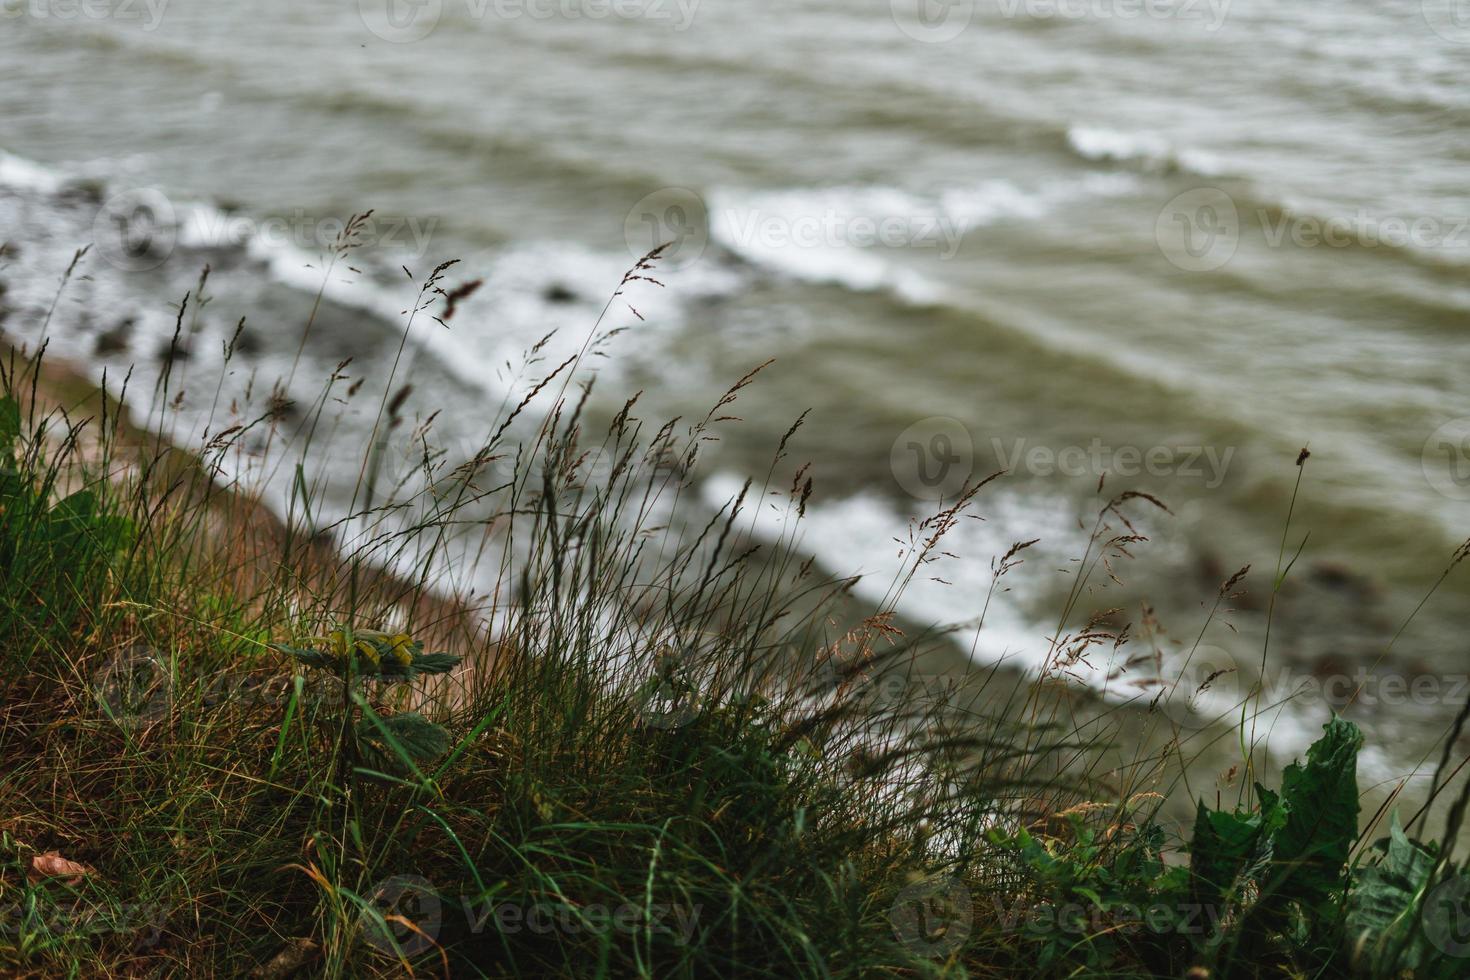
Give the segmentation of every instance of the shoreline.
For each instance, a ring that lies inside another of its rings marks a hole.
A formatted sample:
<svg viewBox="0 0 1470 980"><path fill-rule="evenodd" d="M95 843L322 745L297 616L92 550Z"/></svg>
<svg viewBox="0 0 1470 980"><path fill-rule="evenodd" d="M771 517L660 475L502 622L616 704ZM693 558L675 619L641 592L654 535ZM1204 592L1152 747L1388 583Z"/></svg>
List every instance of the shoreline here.
<svg viewBox="0 0 1470 980"><path fill-rule="evenodd" d="M326 536L312 536L294 528L253 493L221 482L219 471L207 468L195 451L176 445L161 434L140 428L110 392L106 393L81 371L49 354L39 364L0 338L0 356L35 376L35 404L40 417L57 411L72 426L87 426L94 443L102 419L117 433L117 444L139 457L132 460L111 460L125 471L143 465L160 495L175 508L203 504L215 529L209 536L216 548L255 559L234 564L234 582L242 594L254 594L288 569L295 588L330 599L348 588L344 567L352 562ZM429 638L444 644L455 638L473 638L485 624L460 597L438 594L432 589L374 565L356 562L357 586L363 598L385 609L397 609Z"/></svg>
<svg viewBox="0 0 1470 980"><path fill-rule="evenodd" d="M235 582L242 594L249 594L288 567L306 571L293 577L302 591L328 597L340 595L349 587L342 568L349 563L329 536L310 537L295 531L257 496L233 487L220 487L217 473L204 473L197 455L141 428L128 416L122 426L123 441L139 452L152 446L168 484L189 486L186 496L204 496L219 526L249 529L228 545L250 555L289 556L289 560L237 565ZM996 694L992 680L999 678L1002 691L1056 688L1058 678L1042 679L1035 672L1000 661L972 661L957 639L927 646L921 659L908 663L899 679L882 675L861 681L872 692L908 691L930 697L952 685L958 691L982 677L977 696L961 710L985 713L986 706L1014 696ZM372 563L356 563L363 596L434 642L452 648L473 646L489 624L477 609L456 596L440 594L431 584L416 583ZM1292 714L1296 731L1286 745L1273 751L1265 771L1277 771L1316 738L1322 715L1342 693L1341 686L1369 675L1383 660L1368 653L1350 657L1328 652L1317 659L1288 662L1266 688L1265 704L1276 694L1297 697L1304 688L1318 692L1310 707ZM1141 737L1154 710L1142 710L1153 696L1147 687L1121 697L1108 691L1139 679L1135 663L1131 682L1126 672L1102 687L1069 679L1062 686L1078 726L1090 725L1120 709L1125 712L1122 741ZM37 391L40 403L64 409L68 417L98 418L102 413L103 393L80 369L48 354L42 363ZM1370 790L1364 818L1387 796L1402 773L1373 734L1376 706L1368 715L1352 714L1370 735L1362 761L1370 787L1386 781L1378 790ZM1312 573L1304 596L1300 583L1288 590L1310 606L1312 595L1368 595L1369 582L1338 566L1325 565ZM1169 791L1167 811L1180 822L1188 820L1193 800ZM1220 669L1217 653L1192 666L1190 685ZM909 635L926 635L933 629L898 618L895 622ZM1231 753L1228 749L1214 754L1217 774L1230 768ZM865 603L855 599L849 603L852 625L862 620ZM1244 611L1263 612L1264 600L1244 601L1235 602ZM106 412L111 421L118 418L116 401L108 394ZM1192 725L1191 742L1214 725ZM1157 733L1146 738L1162 749L1169 743ZM1310 630L1310 618L1294 623L1295 629ZM20 353L6 343L0 351Z"/></svg>

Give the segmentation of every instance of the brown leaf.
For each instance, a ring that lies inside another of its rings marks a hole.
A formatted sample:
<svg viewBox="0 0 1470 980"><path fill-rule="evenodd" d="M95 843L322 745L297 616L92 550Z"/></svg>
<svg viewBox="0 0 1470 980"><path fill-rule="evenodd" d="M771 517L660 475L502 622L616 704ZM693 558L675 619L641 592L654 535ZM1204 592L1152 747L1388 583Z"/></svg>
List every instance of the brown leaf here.
<svg viewBox="0 0 1470 980"><path fill-rule="evenodd" d="M312 960L320 953L320 945L310 938L298 938L289 941L270 961L255 968L250 975L255 980L281 980L293 974Z"/></svg>
<svg viewBox="0 0 1470 980"><path fill-rule="evenodd" d="M57 851L49 851L32 857L28 871L28 878L33 882L39 882L48 878L64 878L67 886L75 886L81 883L83 877L96 874L95 870L88 866L62 857Z"/></svg>

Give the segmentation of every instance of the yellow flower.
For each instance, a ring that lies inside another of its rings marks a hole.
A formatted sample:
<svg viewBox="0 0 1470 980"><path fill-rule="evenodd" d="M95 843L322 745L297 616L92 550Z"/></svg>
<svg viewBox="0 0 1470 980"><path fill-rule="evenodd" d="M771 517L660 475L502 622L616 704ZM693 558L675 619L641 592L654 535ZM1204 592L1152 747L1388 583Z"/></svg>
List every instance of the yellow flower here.
<svg viewBox="0 0 1470 980"><path fill-rule="evenodd" d="M356 641L356 649L362 656L366 660L375 668L380 667L380 654L375 644L369 639L363 638Z"/></svg>
<svg viewBox="0 0 1470 980"><path fill-rule="evenodd" d="M392 636L388 641L388 645L394 657L400 665L406 667L411 665L413 661L413 639L407 634L400 633Z"/></svg>
<svg viewBox="0 0 1470 980"><path fill-rule="evenodd" d="M375 668L380 665L380 652L370 639L371 631L354 631L345 627L331 630L325 637L313 638L313 642L321 647L327 655L340 662L346 661L354 651Z"/></svg>
<svg viewBox="0 0 1470 980"><path fill-rule="evenodd" d="M350 636L345 630L337 629L331 631L324 637L313 638L313 642L320 645L328 655L338 660L342 660L347 657L350 646Z"/></svg>
<svg viewBox="0 0 1470 980"><path fill-rule="evenodd" d="M413 663L416 644L411 635L404 633L391 634L377 630L340 627L330 631L325 637L313 637L312 643L336 661L346 661L354 652L375 669L380 669L383 655L391 655L400 666L409 667Z"/></svg>

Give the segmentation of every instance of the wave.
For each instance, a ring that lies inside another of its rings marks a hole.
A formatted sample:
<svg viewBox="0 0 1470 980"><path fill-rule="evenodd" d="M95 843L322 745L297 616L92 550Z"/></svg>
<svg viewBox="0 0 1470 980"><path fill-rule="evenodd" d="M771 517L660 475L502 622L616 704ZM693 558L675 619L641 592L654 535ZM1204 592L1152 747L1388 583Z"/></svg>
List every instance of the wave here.
<svg viewBox="0 0 1470 980"><path fill-rule="evenodd" d="M987 489L971 511L988 519L959 521L945 538L944 555L911 579L897 602L897 613L921 627L960 625L955 638L977 664L1007 666L1035 674L1045 664L1054 623L1032 613L1050 592L1040 577L1057 556L1083 553L1085 535L1077 529L1074 504L1070 499ZM891 601L891 590L915 559L894 543L906 541L915 522L924 518L917 506L909 511L870 490L844 498L810 503L802 519L760 502L741 513L751 534L766 541L784 540L798 551L814 556L821 566L843 576L858 576L852 592L867 603L880 604ZM1010 572L992 597L982 626L975 628L991 584L991 563L1018 541L1041 538L1033 561ZM725 471L707 478L701 489L702 500L711 510L726 507L739 494L743 479Z"/></svg>
<svg viewBox="0 0 1470 980"><path fill-rule="evenodd" d="M136 222L141 209L147 210L146 233L160 261L178 268L209 263L222 268L247 262L278 286L371 315L386 330L401 329L411 315L417 317L409 345L418 344L444 372L469 389L503 397L507 389L495 381L497 366L520 364L526 351L549 333L554 334L541 353L555 364L580 348L587 331L637 258L631 251L595 250L573 241L531 241L465 258L464 266L494 285L471 296L449 330L430 319L439 306L413 314L420 301L419 280L430 271L412 258L414 278L406 277L392 249L379 256L362 249L333 264L329 242L302 240L290 224L196 200L176 200L153 188L136 188L119 179L83 179L64 168L49 167L0 150L0 191L52 201L65 213L65 239L82 245L100 229L91 216L67 207L61 197L84 183L90 199L103 209L114 199L125 202L117 217ZM688 305L733 292L749 279L735 263L717 255L684 269L664 289L637 282L623 299L647 320L636 333L647 344L683 322ZM635 318L623 307L613 307L604 329Z"/></svg>
<svg viewBox="0 0 1470 980"><path fill-rule="evenodd" d="M43 194L54 194L59 192L67 181L61 173L36 163L0 150L0 186L11 190Z"/></svg>
<svg viewBox="0 0 1470 980"><path fill-rule="evenodd" d="M411 128L414 139L407 141L451 155L455 161L477 160L499 169L516 167L525 175L545 182L549 186L564 187L567 182L618 192L644 191L661 179L653 171L636 167L620 168L604 155L575 153L561 148L554 140L499 127L493 132L481 127L465 127L463 116L436 103L421 103L406 99L385 97L360 90L349 89L330 92L259 92L265 97L285 100L310 111L331 115L354 113L371 117L380 116L397 126Z"/></svg>
<svg viewBox="0 0 1470 980"><path fill-rule="evenodd" d="M786 508L761 501L746 508L737 524L762 541L780 542L814 558L821 567L839 576L857 576L852 593L875 608L893 608L908 628L943 631L977 667L1009 670L1035 681L1054 665L1052 639L1058 628L1054 610L1061 597L1050 575L1086 550L1088 534L1077 524L1078 503L1070 497L1011 491L998 484L983 490L969 510L985 520L959 520L944 537L942 553L909 580L895 602L893 588L914 564L915 553L903 543L912 540L915 524L938 508L906 508L869 490L841 499L809 502L800 521ZM1124 665L1143 652L1137 640L1115 648L1105 646L1067 666L1065 676L1109 703L1145 710L1161 688L1154 685L1191 677L1187 651L1159 650L1161 678L1145 667ZM1315 739L1318 721L1286 701L1263 711L1262 721L1286 755L1299 754ZM1173 695L1192 702L1197 719L1230 718L1239 707L1240 691L1233 685L1198 693L1186 684ZM701 486L701 502L712 511L727 508L740 492L744 480L728 472L714 475ZM1019 541L1037 541L993 589L992 563ZM930 679L914 674L910 681L921 686Z"/></svg>
<svg viewBox="0 0 1470 980"><path fill-rule="evenodd" d="M1203 177L1219 177L1229 175L1225 163L1218 155L1201 150L1174 147L1160 134L1145 132L1128 132L1103 127L1079 126L1069 127L1065 133L1067 144L1079 157L1092 162L1112 162L1134 164L1150 172L1169 173L1183 172Z"/></svg>
<svg viewBox="0 0 1470 980"><path fill-rule="evenodd" d="M752 265L808 282L838 286L858 292L885 291L909 305L939 305L952 299L946 286L893 258L899 252L948 260L958 251L967 235L979 228L1009 220L1038 220L1065 205L1082 199L1135 193L1140 183L1129 174L1090 173L1077 180L1057 180L1026 188L1006 179L992 179L973 186L957 186L926 196L886 186L841 186L762 191L714 190L709 196L709 232L713 241Z"/></svg>
<svg viewBox="0 0 1470 980"><path fill-rule="evenodd" d="M1190 176L1227 184L1242 219L1254 223L1263 243L1271 247L1291 247L1299 238L1308 245L1382 252L1430 272L1461 273L1470 260L1470 214L1458 219L1423 215L1397 216L1371 213L1369 209L1346 210L1336 206L1305 201L1294 195L1272 193L1261 180L1229 165L1222 157L1205 151L1175 147L1156 132L1129 132L1101 127L1073 126L1066 131L1067 144L1081 158L1095 163L1110 162L1128 165L1153 174Z"/></svg>
<svg viewBox="0 0 1470 980"><path fill-rule="evenodd" d="M1453 274L1458 284L1470 259L1470 214L1435 216L1426 215L1398 216L1373 212L1364 208L1350 210L1320 202L1303 201L1284 196L1278 199L1259 199L1252 202L1255 218L1268 245L1287 247L1299 245L1337 249L1348 247L1363 253L1380 253L1405 261L1425 271Z"/></svg>
<svg viewBox="0 0 1470 980"><path fill-rule="evenodd" d="M863 294L879 294L902 309L948 310L1052 349L1075 350L1079 339L1018 309L1000 309L933 274L937 264L976 229L1004 222L1041 221L1078 201L1135 194L1148 186L1143 175L1095 170L1078 177L1023 184L1013 180L994 179L922 193L881 185L792 188L762 191L716 190L708 194L709 247L699 261L665 272L666 289L640 283L613 308L605 328L636 325L616 341L621 357L598 359L599 370L615 375L631 369L699 315L702 304L733 294L763 277L776 276ZM450 329L443 329L425 313L416 320L409 341L460 386L499 399L534 382L518 369L530 348L550 333L541 356L554 365L579 350L595 318L635 258L628 250L595 249L566 240L532 240L462 256L464 266L492 284L471 297ZM362 250L328 274L327 249L256 233L269 222L204 201L172 201L169 234L186 265L250 263L279 286L368 313L389 334L401 330L418 297L417 283L402 274L395 257ZM97 167L89 164L86 177L6 153L0 156L0 187L40 196L66 195L74 206L78 186L98 202L125 182L94 179ZM1094 135L1087 149L1100 156L1157 152L1158 142ZM1280 204L1255 203L1253 187L1237 188L1244 218L1277 227L1287 213ZM1091 355L1126 375L1161 371L1088 344ZM1415 289L1405 302L1430 306L1445 323L1463 315L1463 305L1444 300L1429 303L1423 289ZM1452 265L1399 248L1396 252L1444 277L1457 274ZM416 275L426 274L425 262L409 260ZM1241 277L1239 288L1254 289L1249 277ZM627 307L646 318L640 324Z"/></svg>
<svg viewBox="0 0 1470 980"><path fill-rule="evenodd" d="M608 305L636 258L629 252L597 250L575 242L543 240L528 242L467 259L464 265L483 275L488 286L469 298L448 331L435 326L423 333L423 343L442 361L471 366L471 378L478 387L506 391L505 383L489 380L498 369L510 375L525 359L528 349L538 345L543 363L554 365L580 351L604 306L609 306L607 318L596 328L601 332L636 324L617 338L619 353L631 356L599 360L598 371L614 374L632 366L633 355L655 351L688 320L691 308L712 298L730 295L748 282L741 270L716 259L697 262L661 279L665 287L635 281ZM464 328L463 324L485 325L479 329Z"/></svg>

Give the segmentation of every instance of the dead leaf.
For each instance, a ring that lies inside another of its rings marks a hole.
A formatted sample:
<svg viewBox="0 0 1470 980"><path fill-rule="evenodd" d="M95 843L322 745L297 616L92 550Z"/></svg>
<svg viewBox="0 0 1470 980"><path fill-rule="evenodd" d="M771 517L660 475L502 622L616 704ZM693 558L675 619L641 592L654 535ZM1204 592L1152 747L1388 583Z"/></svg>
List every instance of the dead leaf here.
<svg viewBox="0 0 1470 980"><path fill-rule="evenodd" d="M294 973L317 956L320 951L319 945L311 938L297 938L290 941L268 962L257 967L251 974L252 980L282 980Z"/></svg>
<svg viewBox="0 0 1470 980"><path fill-rule="evenodd" d="M62 857L57 851L49 851L32 857L28 871L28 878L35 883L50 878L64 878L66 886L75 886L81 883L83 877L96 874L95 870L88 866Z"/></svg>

